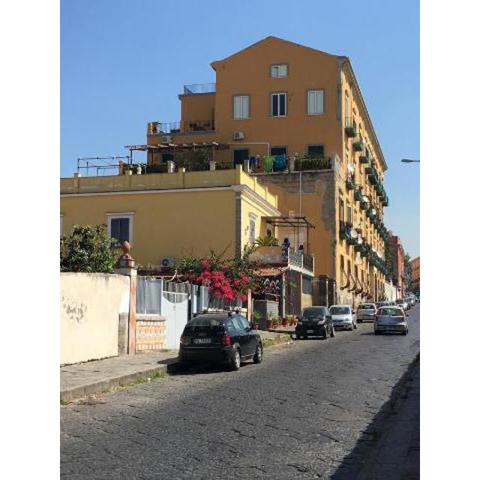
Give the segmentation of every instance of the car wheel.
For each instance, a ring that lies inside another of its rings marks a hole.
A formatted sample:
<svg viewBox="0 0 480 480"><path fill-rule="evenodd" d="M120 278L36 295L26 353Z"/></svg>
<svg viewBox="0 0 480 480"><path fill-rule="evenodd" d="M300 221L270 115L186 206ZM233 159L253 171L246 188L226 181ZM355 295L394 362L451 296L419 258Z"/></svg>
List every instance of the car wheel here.
<svg viewBox="0 0 480 480"><path fill-rule="evenodd" d="M374 330L374 335L378 335L380 333L376 330Z"/></svg>
<svg viewBox="0 0 480 480"><path fill-rule="evenodd" d="M408 332L408 330L405 330L403 333L404 336L406 336Z"/></svg>
<svg viewBox="0 0 480 480"><path fill-rule="evenodd" d="M328 338L328 329L329 328L325 327L323 338L325 340L329 339Z"/></svg>
<svg viewBox="0 0 480 480"><path fill-rule="evenodd" d="M238 348L235 348L230 362L230 369L233 371L239 370L241 365L241 359L240 352Z"/></svg>
<svg viewBox="0 0 480 480"><path fill-rule="evenodd" d="M333 339L335 336L335 330L332 324L331 328L330 335Z"/></svg>
<svg viewBox="0 0 480 480"><path fill-rule="evenodd" d="M263 347L260 341L257 345L255 354L253 358L253 362L257 364L261 363L263 359Z"/></svg>

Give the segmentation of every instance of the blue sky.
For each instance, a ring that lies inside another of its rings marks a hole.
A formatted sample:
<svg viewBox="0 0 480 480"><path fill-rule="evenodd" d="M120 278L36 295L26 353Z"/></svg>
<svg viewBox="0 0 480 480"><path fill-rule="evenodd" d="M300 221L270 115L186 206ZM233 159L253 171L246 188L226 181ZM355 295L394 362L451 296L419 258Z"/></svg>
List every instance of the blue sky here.
<svg viewBox="0 0 480 480"><path fill-rule="evenodd" d="M407 252L412 256L419 255L419 164L401 164L400 158L419 158L419 6L417 0L376 0L331 2L310 0L289 1L274 0L230 2L217 0L190 1L144 0L137 2L126 0L61 0L61 175L70 177L75 170L77 157L125 155L124 145L146 143L146 123L153 120L176 121L180 116L179 94L184 84L214 82L215 77L209 63L227 56L270 34L331 53L350 57L389 167L384 186L390 198L390 205L386 210L386 223L402 240Z"/></svg>

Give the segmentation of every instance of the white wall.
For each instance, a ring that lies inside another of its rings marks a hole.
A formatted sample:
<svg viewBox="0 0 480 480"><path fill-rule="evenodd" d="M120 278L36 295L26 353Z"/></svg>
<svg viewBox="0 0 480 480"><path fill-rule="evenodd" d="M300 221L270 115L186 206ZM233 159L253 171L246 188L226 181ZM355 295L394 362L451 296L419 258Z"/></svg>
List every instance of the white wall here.
<svg viewBox="0 0 480 480"><path fill-rule="evenodd" d="M68 273L61 273L61 364L69 364L118 355L118 336L119 314L129 312L130 284L130 278L127 276L112 274Z"/></svg>

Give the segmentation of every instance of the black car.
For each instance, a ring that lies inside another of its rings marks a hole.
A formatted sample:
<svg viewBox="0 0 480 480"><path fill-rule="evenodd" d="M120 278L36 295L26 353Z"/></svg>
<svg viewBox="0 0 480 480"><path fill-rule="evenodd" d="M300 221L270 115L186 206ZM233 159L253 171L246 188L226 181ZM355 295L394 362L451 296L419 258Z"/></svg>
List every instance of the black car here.
<svg viewBox="0 0 480 480"><path fill-rule="evenodd" d="M227 365L233 370L239 370L242 361L251 360L255 363L261 363L263 356L263 346L259 333L253 329L245 317L239 314L231 312L224 313L210 313L200 314L187 323L180 340L179 359L180 366L196 363L219 363Z"/></svg>
<svg viewBox="0 0 480 480"><path fill-rule="evenodd" d="M329 335L334 338L335 332L331 316L327 307L321 306L312 306L304 309L295 329L296 339L308 338L310 336L320 336L327 340Z"/></svg>

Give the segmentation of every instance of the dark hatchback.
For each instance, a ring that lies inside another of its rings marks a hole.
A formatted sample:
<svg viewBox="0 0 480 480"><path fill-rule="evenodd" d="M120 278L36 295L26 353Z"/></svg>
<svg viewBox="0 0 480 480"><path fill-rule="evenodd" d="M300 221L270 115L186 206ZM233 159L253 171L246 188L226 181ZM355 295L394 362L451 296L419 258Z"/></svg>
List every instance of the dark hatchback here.
<svg viewBox="0 0 480 480"><path fill-rule="evenodd" d="M320 336L326 339L330 336L334 338L335 332L331 317L328 308L323 306L312 306L304 309L295 329L296 339L308 338L308 336Z"/></svg>
<svg viewBox="0 0 480 480"><path fill-rule="evenodd" d="M179 360L180 366L186 366L194 364L211 363L220 363L226 365L233 370L239 370L242 361L251 360L255 363L261 363L263 356L263 346L259 333L253 329L246 318L238 313L212 313L200 314L187 323L180 339Z"/></svg>

